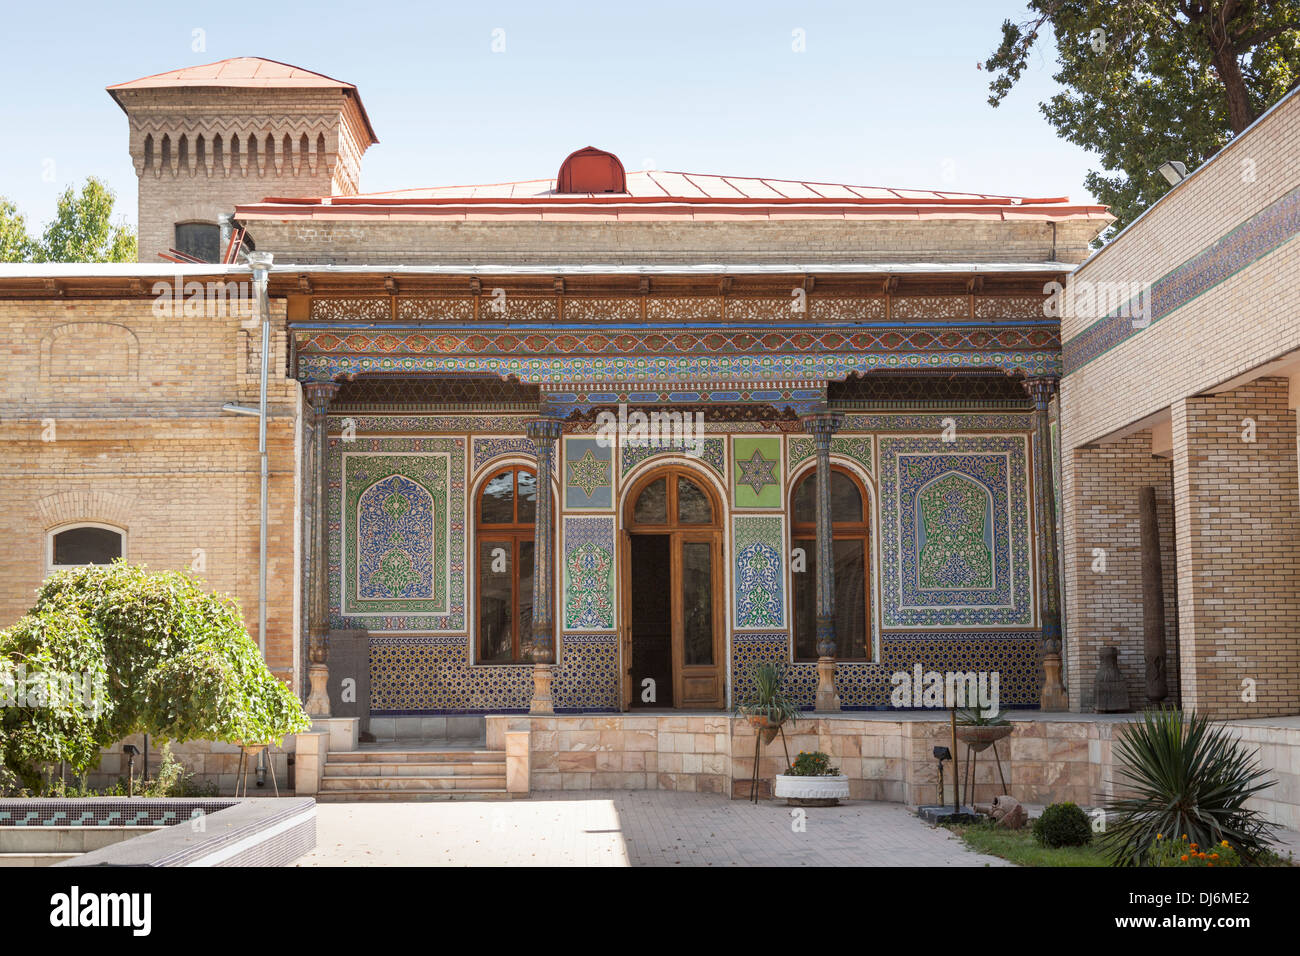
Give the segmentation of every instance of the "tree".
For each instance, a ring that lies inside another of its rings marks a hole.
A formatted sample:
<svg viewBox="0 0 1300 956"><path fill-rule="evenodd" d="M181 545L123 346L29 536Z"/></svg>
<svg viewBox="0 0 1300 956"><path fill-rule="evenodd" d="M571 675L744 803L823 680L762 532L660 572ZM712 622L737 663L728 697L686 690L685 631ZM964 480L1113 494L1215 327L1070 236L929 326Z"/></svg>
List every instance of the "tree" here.
<svg viewBox="0 0 1300 956"><path fill-rule="evenodd" d="M123 224L113 225L111 219L115 197L103 182L93 176L88 177L78 196L70 186L59 196L55 218L46 224L38 251L38 261L55 262L134 262L137 258L137 241L134 232Z"/></svg>
<svg viewBox="0 0 1300 956"><path fill-rule="evenodd" d="M33 244L28 234L25 220L13 203L0 197L0 262L23 262L32 260L34 252Z"/></svg>
<svg viewBox="0 0 1300 956"><path fill-rule="evenodd" d="M137 239L134 231L123 223L113 224L112 217L115 195L103 182L94 177L88 177L78 194L71 185L59 196L55 217L45 225L41 238L35 241L28 234L25 220L13 203L0 196L0 262L134 262L137 258Z"/></svg>
<svg viewBox="0 0 1300 956"><path fill-rule="evenodd" d="M0 632L0 705L0 762L29 787L39 787L40 767L65 760L80 774L96 763L100 749L136 732L167 740L208 739L239 743L270 743L311 725L295 694L267 668L232 598L206 592L192 576L172 571L154 573L119 561L110 565L67 569L51 575L39 591L35 606L13 626Z"/></svg>
<svg viewBox="0 0 1300 956"><path fill-rule="evenodd" d="M1003 22L1001 43L984 67L996 75L990 83L990 104L997 107L1021 78L1035 44L1046 29L1054 35L1060 70L1053 78L1066 89L1039 106L1060 136L1099 154L1105 173L1093 171L1086 176L1086 187L1117 216L1116 229L1127 225L1170 188L1157 167L1166 160L1180 160L1191 170L1210 157L1300 81L1300 0L1030 0L1025 22Z"/></svg>

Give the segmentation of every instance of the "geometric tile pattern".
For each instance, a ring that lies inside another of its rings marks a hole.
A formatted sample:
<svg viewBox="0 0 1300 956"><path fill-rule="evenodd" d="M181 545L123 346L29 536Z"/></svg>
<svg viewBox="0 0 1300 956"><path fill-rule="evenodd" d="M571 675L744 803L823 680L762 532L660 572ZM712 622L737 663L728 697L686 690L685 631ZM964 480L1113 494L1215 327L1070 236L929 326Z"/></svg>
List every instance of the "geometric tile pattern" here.
<svg viewBox="0 0 1300 956"><path fill-rule="evenodd" d="M330 623L333 628L365 628L373 633L389 631L465 632L465 438L456 437L424 438L356 438L350 442L331 435L327 451ZM412 546L411 515L425 522L425 503L433 531L427 552ZM403 480L393 486L401 494L367 497L367 492L394 476Z"/></svg>
<svg viewBox="0 0 1300 956"><path fill-rule="evenodd" d="M735 624L737 628L754 629L781 628L786 626L784 591L784 563L782 559L784 547L783 520L781 516L734 515L733 522Z"/></svg>
<svg viewBox="0 0 1300 956"><path fill-rule="evenodd" d="M470 666L464 637L374 635L370 638L371 710L375 715L527 712L533 689L531 664ZM553 703L558 712L606 712L618 710L618 647L616 635L567 635L563 636L552 687Z"/></svg>
<svg viewBox="0 0 1300 956"><path fill-rule="evenodd" d="M836 666L836 688L844 710L894 710L890 698L894 685L891 678L897 671L911 674L916 663L925 671L981 671L998 674L1000 708L1037 708L1042 679L1038 653L1042 634L1036 631L949 634L883 634L880 662L838 662ZM734 633L732 643L733 700L742 701L750 690L750 669L757 664L771 662L784 665L783 690L801 707L809 711L814 705L817 680L815 663L788 663L788 635L780 632Z"/></svg>
<svg viewBox="0 0 1300 956"><path fill-rule="evenodd" d="M972 436L945 443L941 438L884 436L880 439L883 624L884 628L954 626L1028 626L1032 623L1031 566L1025 439L1021 436Z"/></svg>
<svg viewBox="0 0 1300 956"><path fill-rule="evenodd" d="M615 520L613 516L567 516L563 517L564 543L564 630L569 631L612 630L615 626L614 577L615 549Z"/></svg>
<svg viewBox="0 0 1300 956"><path fill-rule="evenodd" d="M846 436L832 438L830 455L851 459L859 463L868 474L872 474L872 439L868 436ZM795 471L795 466L807 459L813 459L815 452L813 438L805 436L791 436L789 440L789 466L791 471Z"/></svg>
<svg viewBox="0 0 1300 956"><path fill-rule="evenodd" d="M781 465L781 439L776 437L733 436L733 501L736 508L760 508L773 509L780 508L782 480Z"/></svg>
<svg viewBox="0 0 1300 956"><path fill-rule="evenodd" d="M579 437L565 437L564 442L564 471L565 509L604 510L613 508L613 446L603 439Z"/></svg>
<svg viewBox="0 0 1300 956"><path fill-rule="evenodd" d="M1153 283L1149 291L1151 325L1258 259L1270 253L1300 233L1300 187L1297 187ZM1135 326L1132 312L1126 303L1115 312L1098 319L1064 345L1064 375L1071 374L1112 348L1144 330L1149 325Z"/></svg>
<svg viewBox="0 0 1300 956"><path fill-rule="evenodd" d="M640 463L654 456L662 454L674 454L695 457L712 468L720 476L725 476L725 447L723 438L698 438L699 444L688 447L684 441L678 440L671 445L663 444L657 447L646 444L635 445L621 444L620 449L621 475L625 477Z"/></svg>

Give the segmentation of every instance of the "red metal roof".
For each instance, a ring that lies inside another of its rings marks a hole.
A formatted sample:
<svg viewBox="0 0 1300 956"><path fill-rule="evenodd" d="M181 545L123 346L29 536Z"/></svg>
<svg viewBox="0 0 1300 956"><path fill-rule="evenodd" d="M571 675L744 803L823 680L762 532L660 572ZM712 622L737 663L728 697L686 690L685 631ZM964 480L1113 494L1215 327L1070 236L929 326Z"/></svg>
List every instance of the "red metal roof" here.
<svg viewBox="0 0 1300 956"><path fill-rule="evenodd" d="M220 87L224 88L337 89L354 98L373 144L378 142L355 85L285 63L257 57L237 57L206 64L182 68L108 86L107 91L117 99L117 91L169 88Z"/></svg>
<svg viewBox="0 0 1300 956"><path fill-rule="evenodd" d="M422 188L319 198L267 198L263 202L238 206L238 215L248 218L410 219L430 217L472 219L618 219L625 220L690 219L833 218L856 219L988 218L1050 220L1108 217L1104 205L1072 205L1065 197L1019 197L949 191L905 189L651 170L626 173L626 193L565 193L557 191L555 179L489 184Z"/></svg>

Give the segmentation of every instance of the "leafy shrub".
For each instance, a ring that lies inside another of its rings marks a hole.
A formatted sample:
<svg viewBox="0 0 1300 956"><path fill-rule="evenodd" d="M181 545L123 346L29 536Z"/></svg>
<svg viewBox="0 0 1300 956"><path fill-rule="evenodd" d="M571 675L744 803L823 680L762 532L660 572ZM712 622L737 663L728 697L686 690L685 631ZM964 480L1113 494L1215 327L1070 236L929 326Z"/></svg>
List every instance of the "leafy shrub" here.
<svg viewBox="0 0 1300 956"><path fill-rule="evenodd" d="M764 717L773 726L795 721L800 713L798 705L785 692L782 685L785 670L779 663L767 662L750 667L746 674L746 679L742 685L748 684L741 699L736 703L734 710L737 715L748 717Z"/></svg>
<svg viewBox="0 0 1300 956"><path fill-rule="evenodd" d="M1077 805L1071 802L1049 804L1033 824L1033 835L1040 845L1051 848L1087 845L1092 839L1091 822L1087 814Z"/></svg>
<svg viewBox="0 0 1300 956"><path fill-rule="evenodd" d="M110 565L68 569L54 573L39 591L36 604L22 620L0 633L0 670L86 675L103 686L101 706L15 707L0 708L0 744L4 762L28 787L39 787L39 765L66 760L76 773L83 773L96 762L99 749L134 733L148 733L164 740L212 739L236 743L268 743L306 729L311 724L294 693L268 670L232 598L205 592L195 578L173 571L150 573L143 567L117 562Z"/></svg>
<svg viewBox="0 0 1300 956"><path fill-rule="evenodd" d="M1174 833L1201 847L1218 846L1225 840L1246 863L1256 863L1266 849L1271 825L1258 812L1244 807L1246 801L1273 784L1258 765L1256 752L1247 750L1225 727L1212 725L1207 718L1194 714L1186 718L1179 710L1145 711L1142 721L1126 725L1115 739L1114 752L1117 759L1117 781L1133 791L1135 796L1112 801L1106 808L1108 824L1102 843L1114 866L1147 865L1158 844Z"/></svg>
<svg viewBox="0 0 1300 956"><path fill-rule="evenodd" d="M805 776L830 776L839 774L839 769L831 766L829 756L823 752L800 752L791 765L786 770L786 775Z"/></svg>

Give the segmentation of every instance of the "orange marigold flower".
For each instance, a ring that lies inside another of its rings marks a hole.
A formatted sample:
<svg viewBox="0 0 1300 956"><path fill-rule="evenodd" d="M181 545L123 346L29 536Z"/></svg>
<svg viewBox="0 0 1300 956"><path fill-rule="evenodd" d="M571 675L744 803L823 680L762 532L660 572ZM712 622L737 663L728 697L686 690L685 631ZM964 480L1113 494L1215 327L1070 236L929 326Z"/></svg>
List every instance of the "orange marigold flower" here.
<svg viewBox="0 0 1300 956"><path fill-rule="evenodd" d="M1220 858L1218 853L1213 853L1212 855L1211 853L1211 858L1216 860Z"/></svg>
<svg viewBox="0 0 1300 956"><path fill-rule="evenodd" d="M1163 839L1163 835L1157 832L1156 839L1159 840Z"/></svg>
<svg viewBox="0 0 1300 956"><path fill-rule="evenodd" d="M1225 839L1226 840L1222 840L1220 845L1223 847L1229 847L1229 842Z"/></svg>
<svg viewBox="0 0 1300 956"><path fill-rule="evenodd" d="M1186 863L1189 859L1188 855L1185 854L1181 856L1181 861Z"/></svg>
<svg viewBox="0 0 1300 956"><path fill-rule="evenodd" d="M1197 843L1190 843L1191 849L1195 850L1199 849L1199 847Z"/></svg>

